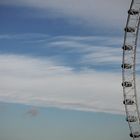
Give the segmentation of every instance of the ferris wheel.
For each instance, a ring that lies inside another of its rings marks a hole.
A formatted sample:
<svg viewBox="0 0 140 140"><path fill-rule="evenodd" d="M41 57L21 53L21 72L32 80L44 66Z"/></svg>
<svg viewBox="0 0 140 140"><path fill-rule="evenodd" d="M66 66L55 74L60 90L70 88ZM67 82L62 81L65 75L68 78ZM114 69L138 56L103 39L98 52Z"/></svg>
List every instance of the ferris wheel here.
<svg viewBox="0 0 140 140"><path fill-rule="evenodd" d="M130 7L130 8L128 11L128 16L126 26L124 30L125 30L124 41L123 48L122 46L123 52L122 69L122 83L124 99L123 104L125 105L126 115L126 121L128 122L130 130L130 137L134 138L132 139L135 140L140 140L140 114L139 109L137 96L136 77L136 57L137 51L138 37L140 21L140 0L132 0Z"/></svg>

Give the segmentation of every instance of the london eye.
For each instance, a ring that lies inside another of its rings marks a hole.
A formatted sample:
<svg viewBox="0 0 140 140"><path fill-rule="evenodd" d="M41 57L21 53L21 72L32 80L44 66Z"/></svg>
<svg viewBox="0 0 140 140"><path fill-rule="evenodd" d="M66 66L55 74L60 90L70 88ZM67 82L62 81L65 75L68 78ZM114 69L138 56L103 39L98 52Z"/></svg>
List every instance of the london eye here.
<svg viewBox="0 0 140 140"><path fill-rule="evenodd" d="M122 80L123 94L124 98L123 103L125 106L126 116L126 120L128 123L130 130L130 138L131 136L133 140L140 140L140 115L138 103L136 80L136 64L138 44L138 39L140 20L140 0L132 0L130 7L130 8L128 11L128 16L126 26L124 30L125 32L124 39L124 43L122 48L123 50L122 69Z"/></svg>

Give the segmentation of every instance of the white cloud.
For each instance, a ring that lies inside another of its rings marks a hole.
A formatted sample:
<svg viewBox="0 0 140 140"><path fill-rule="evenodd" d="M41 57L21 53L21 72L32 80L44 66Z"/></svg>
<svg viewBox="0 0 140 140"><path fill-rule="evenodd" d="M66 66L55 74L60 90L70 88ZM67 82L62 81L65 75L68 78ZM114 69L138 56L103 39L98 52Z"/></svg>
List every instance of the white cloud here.
<svg viewBox="0 0 140 140"><path fill-rule="evenodd" d="M12 4L22 6L24 5L25 6L33 7L41 10L42 9L43 11L48 10L52 11L52 16L63 17L72 17L73 19L71 22L76 19L78 21L79 20L87 21L84 23L96 26L99 25L104 25L110 27L114 27L118 28L118 26L122 26L125 23L127 15L127 11L129 8L129 7L131 0L105 0L107 1L101 0L68 0L22 0L2 0L4 1L0 1L0 4Z"/></svg>
<svg viewBox="0 0 140 140"><path fill-rule="evenodd" d="M116 73L106 73L94 71L86 71L76 72L71 68L64 66L59 65L51 60L44 61L44 60L27 57L15 55L0 55L0 64L1 62L0 69L0 100L7 102L14 102L34 105L47 106L53 106L63 108L65 108L92 111L96 111L116 113L120 113L123 111L122 100L122 93L120 83L121 79L120 74Z"/></svg>

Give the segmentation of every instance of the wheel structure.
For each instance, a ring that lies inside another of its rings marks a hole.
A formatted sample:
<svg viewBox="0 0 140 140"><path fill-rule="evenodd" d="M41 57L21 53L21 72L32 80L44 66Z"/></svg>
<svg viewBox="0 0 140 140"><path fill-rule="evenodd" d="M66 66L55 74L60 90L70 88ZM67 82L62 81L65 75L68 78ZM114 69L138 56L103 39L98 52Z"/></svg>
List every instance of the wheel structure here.
<svg viewBox="0 0 140 140"><path fill-rule="evenodd" d="M122 68L122 83L124 99L123 103L125 106L126 116L126 120L128 123L130 130L130 138L131 136L133 140L140 140L140 116L138 102L137 98L136 79L136 56L137 48L138 36L140 21L140 0L132 0L130 7L130 8L128 11L128 16L126 26L124 30L125 32L124 39L124 43L122 49L123 49L123 53Z"/></svg>

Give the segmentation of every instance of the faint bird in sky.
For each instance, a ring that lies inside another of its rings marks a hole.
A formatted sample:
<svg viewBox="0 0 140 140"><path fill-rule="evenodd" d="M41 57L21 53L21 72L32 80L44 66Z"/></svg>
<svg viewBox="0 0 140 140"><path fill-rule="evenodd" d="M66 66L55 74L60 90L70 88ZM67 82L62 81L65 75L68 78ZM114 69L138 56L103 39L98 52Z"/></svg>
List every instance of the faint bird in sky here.
<svg viewBox="0 0 140 140"><path fill-rule="evenodd" d="M31 108L25 113L31 117L36 117L39 113L38 109L34 107Z"/></svg>

